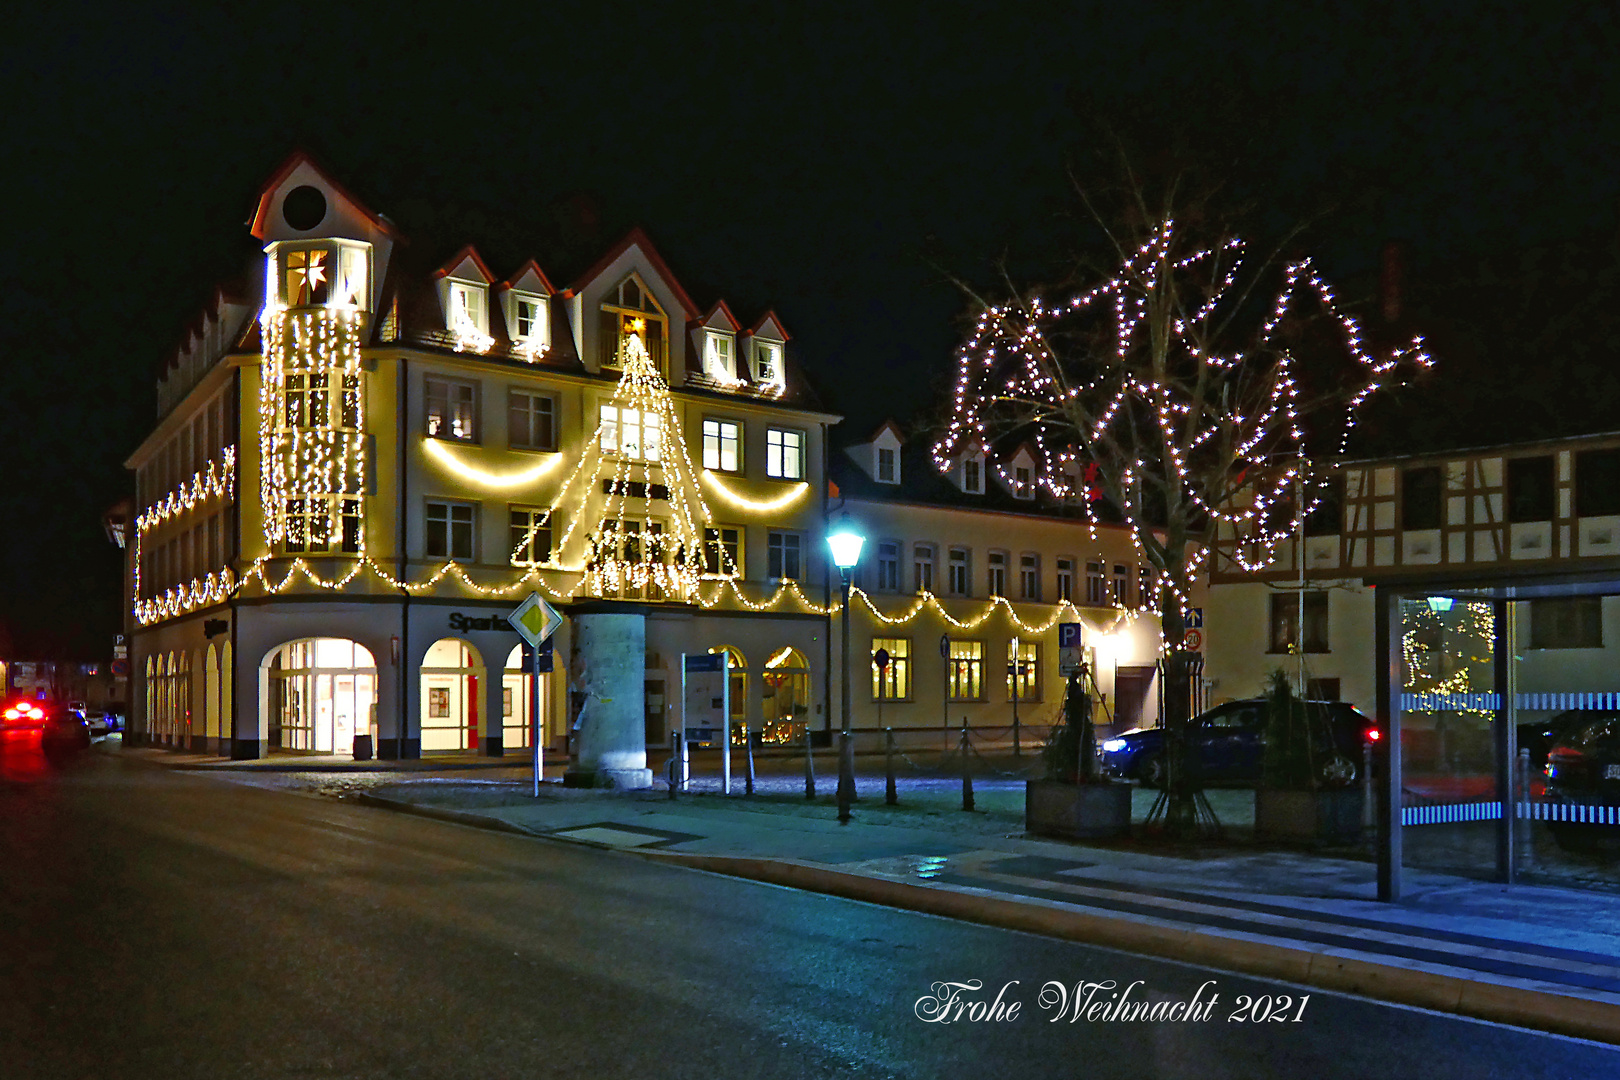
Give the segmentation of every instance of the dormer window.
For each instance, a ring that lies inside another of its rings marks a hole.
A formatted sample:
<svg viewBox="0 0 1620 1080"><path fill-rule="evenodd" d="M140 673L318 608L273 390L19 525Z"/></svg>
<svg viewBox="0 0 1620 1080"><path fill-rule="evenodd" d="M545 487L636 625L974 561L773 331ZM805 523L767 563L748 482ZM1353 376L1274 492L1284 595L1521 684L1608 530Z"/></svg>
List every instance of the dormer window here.
<svg viewBox="0 0 1620 1080"><path fill-rule="evenodd" d="M549 348L549 324L548 311L545 299L537 296L513 293L509 295L508 321L514 348L529 359L535 359Z"/></svg>
<svg viewBox="0 0 1620 1080"><path fill-rule="evenodd" d="M705 356L705 367L710 376L721 381L732 382L736 380L734 361L734 342L731 334L715 331L708 331L706 335Z"/></svg>
<svg viewBox="0 0 1620 1080"><path fill-rule="evenodd" d="M457 351L485 352L493 343L488 333L484 286L452 281L449 286L447 297L447 323Z"/></svg>
<svg viewBox="0 0 1620 1080"><path fill-rule="evenodd" d="M783 381L782 356L782 345L777 342L755 340L753 344L752 356L753 378L757 383L780 385Z"/></svg>
<svg viewBox="0 0 1620 1080"><path fill-rule="evenodd" d="M964 492L971 494L983 494L983 459L979 457L967 457L962 464L962 485Z"/></svg>
<svg viewBox="0 0 1620 1080"><path fill-rule="evenodd" d="M1032 499L1035 495L1031 468L1022 466L1015 466L1013 492L1016 497L1023 499Z"/></svg>
<svg viewBox="0 0 1620 1080"><path fill-rule="evenodd" d="M898 472L897 453L895 449L887 447L877 447L876 478L879 482L894 484L898 483Z"/></svg>
<svg viewBox="0 0 1620 1080"><path fill-rule="evenodd" d="M631 338L638 339L647 352L654 367L662 372L665 368L667 333L667 322L663 309L636 275L632 274L604 301L601 311L601 367L611 369L622 369Z"/></svg>
<svg viewBox="0 0 1620 1080"><path fill-rule="evenodd" d="M369 310L369 300L367 264L367 252L364 248L343 244L338 247L338 262L337 285L335 298L339 304Z"/></svg>

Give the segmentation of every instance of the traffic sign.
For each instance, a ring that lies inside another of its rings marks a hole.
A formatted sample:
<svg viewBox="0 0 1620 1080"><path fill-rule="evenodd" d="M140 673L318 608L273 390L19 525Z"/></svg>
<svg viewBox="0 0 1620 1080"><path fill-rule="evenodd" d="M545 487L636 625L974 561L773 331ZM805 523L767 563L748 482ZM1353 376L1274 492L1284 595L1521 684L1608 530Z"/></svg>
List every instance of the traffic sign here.
<svg viewBox="0 0 1620 1080"><path fill-rule="evenodd" d="M508 621L531 646L536 646L550 638L563 623L563 617L535 591L507 617Z"/></svg>
<svg viewBox="0 0 1620 1080"><path fill-rule="evenodd" d="M939 644L940 655L944 658L949 658L950 652L950 640L948 634L942 634Z"/></svg>
<svg viewBox="0 0 1620 1080"><path fill-rule="evenodd" d="M886 649L880 648L873 653L873 662L880 671L886 671L891 661L891 657L889 653Z"/></svg>
<svg viewBox="0 0 1620 1080"><path fill-rule="evenodd" d="M1203 640L1201 631L1195 628L1190 628L1185 631L1183 642L1183 649L1189 651L1196 652L1200 650L1202 645Z"/></svg>
<svg viewBox="0 0 1620 1080"><path fill-rule="evenodd" d="M1058 628L1059 660L1060 674L1065 677L1079 674L1083 663L1082 642L1082 623L1059 623Z"/></svg>
<svg viewBox="0 0 1620 1080"><path fill-rule="evenodd" d="M1192 607L1187 610L1184 624L1187 629L1202 629L1204 626L1204 610L1200 607Z"/></svg>

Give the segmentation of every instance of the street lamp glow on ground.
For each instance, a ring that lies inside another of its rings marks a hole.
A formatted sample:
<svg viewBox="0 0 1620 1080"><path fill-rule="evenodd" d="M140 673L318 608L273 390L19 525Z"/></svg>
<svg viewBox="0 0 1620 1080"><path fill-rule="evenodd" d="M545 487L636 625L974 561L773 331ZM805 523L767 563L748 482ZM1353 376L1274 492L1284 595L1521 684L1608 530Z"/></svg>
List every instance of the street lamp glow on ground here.
<svg viewBox="0 0 1620 1080"><path fill-rule="evenodd" d="M846 518L826 537L834 564L839 570L841 581L841 634L842 638L841 721L838 788L837 792L838 820L846 823L850 817L850 806L855 797L851 721L852 690L850 680L850 598L851 572L858 563L865 538L852 528Z"/></svg>

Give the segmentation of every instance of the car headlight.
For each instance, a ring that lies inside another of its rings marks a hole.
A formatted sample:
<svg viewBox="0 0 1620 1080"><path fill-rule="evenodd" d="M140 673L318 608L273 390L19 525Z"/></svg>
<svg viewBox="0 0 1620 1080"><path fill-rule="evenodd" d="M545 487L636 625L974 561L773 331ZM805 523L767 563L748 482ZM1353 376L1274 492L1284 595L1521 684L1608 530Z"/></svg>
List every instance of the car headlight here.
<svg viewBox="0 0 1620 1080"><path fill-rule="evenodd" d="M1104 741L1101 745L1104 752L1114 753L1125 749L1127 745L1126 740L1115 738Z"/></svg>

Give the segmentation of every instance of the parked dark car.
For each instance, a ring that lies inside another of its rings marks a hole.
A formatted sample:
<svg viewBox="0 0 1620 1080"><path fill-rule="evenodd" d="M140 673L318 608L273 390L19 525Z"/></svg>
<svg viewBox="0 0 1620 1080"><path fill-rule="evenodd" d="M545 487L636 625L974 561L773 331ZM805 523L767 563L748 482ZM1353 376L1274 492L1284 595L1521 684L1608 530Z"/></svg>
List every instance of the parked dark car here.
<svg viewBox="0 0 1620 1080"><path fill-rule="evenodd" d="M89 748L92 742L88 727L84 718L80 713L58 706L46 706L40 746L47 757L58 758L67 756Z"/></svg>
<svg viewBox="0 0 1620 1080"><path fill-rule="evenodd" d="M1553 745L1573 734L1596 718L1603 717L1611 718L1620 717L1620 713L1569 710L1539 721L1518 724L1516 730L1518 748L1529 750L1531 767L1537 771L1542 771L1548 762L1549 753Z"/></svg>
<svg viewBox="0 0 1620 1080"><path fill-rule="evenodd" d="M1580 723L1567 725L1549 747L1545 768L1547 801L1567 808L1562 813L1585 817L1588 821L1549 820L1548 825L1555 841L1564 848L1581 849L1596 847L1611 850L1620 845L1620 824L1607 823L1620 820L1620 812L1610 808L1620 807L1620 716L1612 712L1587 712Z"/></svg>
<svg viewBox="0 0 1620 1080"><path fill-rule="evenodd" d="M1204 782L1248 786L1260 782L1264 755L1266 703L1262 698L1224 703L1193 718L1190 727L1196 763ZM1305 704L1320 737L1316 767L1319 779L1329 785L1344 786L1360 778L1363 744L1376 724L1345 702L1310 701ZM1101 743L1101 757L1105 773L1118 778L1140 780L1144 785L1161 786L1166 779L1165 730L1158 728L1137 728Z"/></svg>

